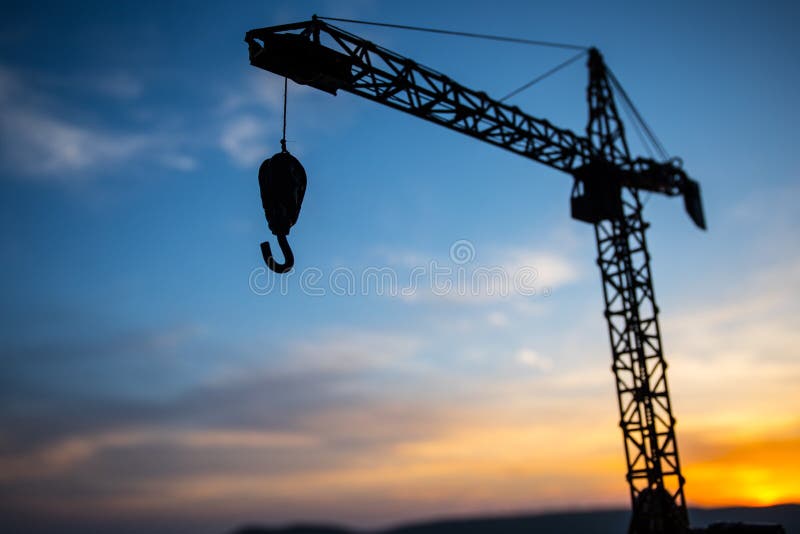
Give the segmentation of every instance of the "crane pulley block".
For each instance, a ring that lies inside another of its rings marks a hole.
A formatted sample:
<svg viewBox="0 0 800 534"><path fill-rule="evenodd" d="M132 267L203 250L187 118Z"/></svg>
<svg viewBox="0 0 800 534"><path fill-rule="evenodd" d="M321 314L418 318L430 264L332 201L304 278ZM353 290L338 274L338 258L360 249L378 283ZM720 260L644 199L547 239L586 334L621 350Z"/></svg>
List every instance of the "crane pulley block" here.
<svg viewBox="0 0 800 534"><path fill-rule="evenodd" d="M282 151L265 160L260 167L258 175L262 204L268 223L269 228L274 235L289 234L291 228L298 219L307 184L307 176L303 167L297 159L288 152Z"/></svg>

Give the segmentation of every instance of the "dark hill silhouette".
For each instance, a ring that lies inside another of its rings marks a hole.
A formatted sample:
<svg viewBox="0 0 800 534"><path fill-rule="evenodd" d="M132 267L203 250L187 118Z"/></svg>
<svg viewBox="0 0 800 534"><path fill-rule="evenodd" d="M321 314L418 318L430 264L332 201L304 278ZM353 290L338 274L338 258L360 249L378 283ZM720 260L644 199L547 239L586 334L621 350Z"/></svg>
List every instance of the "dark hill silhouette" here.
<svg viewBox="0 0 800 534"><path fill-rule="evenodd" d="M265 534L269 533L292 534L350 534L352 531L334 527L316 526L309 525L305 526L300 525L276 529L261 527L245 527L235 531L235 534Z"/></svg>
<svg viewBox="0 0 800 534"><path fill-rule="evenodd" d="M606 510L600 511L551 513L537 515L443 520L402 526L376 531L352 530L331 526L297 525L284 528L274 528L250 526L236 530L235 534L441 534L601 534L626 534L631 512L627 510ZM782 505L778 506L753 508L738 507L734 508L690 509L692 528L702 528L717 522L738 522L756 524L783 524L786 534L800 534L800 505Z"/></svg>

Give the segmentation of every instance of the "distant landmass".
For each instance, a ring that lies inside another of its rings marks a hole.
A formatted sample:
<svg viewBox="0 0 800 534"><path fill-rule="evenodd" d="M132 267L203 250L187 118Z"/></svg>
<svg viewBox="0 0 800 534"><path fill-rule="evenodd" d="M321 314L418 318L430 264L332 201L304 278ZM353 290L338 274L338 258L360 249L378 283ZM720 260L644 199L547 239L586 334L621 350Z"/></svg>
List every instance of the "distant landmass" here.
<svg viewBox="0 0 800 534"><path fill-rule="evenodd" d="M235 534L465 534L626 534L631 512L627 510L605 510L599 511L553 513L533 515L457 519L426 522L373 531L348 529L336 526L308 525L299 524L286 527L247 526L236 530ZM781 505L769 507L743 507L706 509L696 508L690 509L690 519L692 528L702 528L718 522L735 522L759 524L782 524L787 534L800 534L800 505Z"/></svg>

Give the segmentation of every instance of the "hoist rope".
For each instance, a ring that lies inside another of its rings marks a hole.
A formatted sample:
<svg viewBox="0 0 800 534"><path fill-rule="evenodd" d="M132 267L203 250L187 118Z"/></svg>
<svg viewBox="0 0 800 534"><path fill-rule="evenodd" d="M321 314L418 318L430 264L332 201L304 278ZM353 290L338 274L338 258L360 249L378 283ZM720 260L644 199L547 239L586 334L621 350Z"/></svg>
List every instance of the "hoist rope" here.
<svg viewBox="0 0 800 534"><path fill-rule="evenodd" d="M283 133L281 141L280 141L282 152L287 152L286 145L286 139L287 107L288 79L285 76L284 83L284 90L283 113Z"/></svg>
<svg viewBox="0 0 800 534"><path fill-rule="evenodd" d="M540 46L579 50L588 50L588 47L578 45L552 42L511 37L467 32L421 27L388 23L367 21L339 18L318 16L318 19L366 25L378 26L432 33L451 35L474 38Z"/></svg>
<svg viewBox="0 0 800 534"><path fill-rule="evenodd" d="M576 61L585 55L588 51L584 50L572 57L556 66L516 89L500 99L498 100L502 102L514 96L531 87L537 83L543 80Z"/></svg>

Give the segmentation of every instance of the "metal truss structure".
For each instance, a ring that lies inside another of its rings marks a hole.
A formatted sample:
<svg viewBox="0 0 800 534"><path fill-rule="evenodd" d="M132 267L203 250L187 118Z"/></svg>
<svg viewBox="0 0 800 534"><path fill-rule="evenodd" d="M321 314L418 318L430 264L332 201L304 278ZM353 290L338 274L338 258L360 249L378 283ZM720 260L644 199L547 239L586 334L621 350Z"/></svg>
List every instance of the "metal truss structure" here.
<svg viewBox="0 0 800 534"><path fill-rule="evenodd" d="M645 233L648 224L642 219L642 207L637 189L623 187L615 190L617 216L597 221L594 225L605 306L613 359L612 370L615 376L627 468L627 478L634 507L632 532L681 532L689 527L675 433L675 420L671 408L656 305ZM599 53L592 51L589 57L590 82L587 90L589 117L586 132L594 147L610 161L618 152L629 154L623 124L619 118L604 63Z"/></svg>

